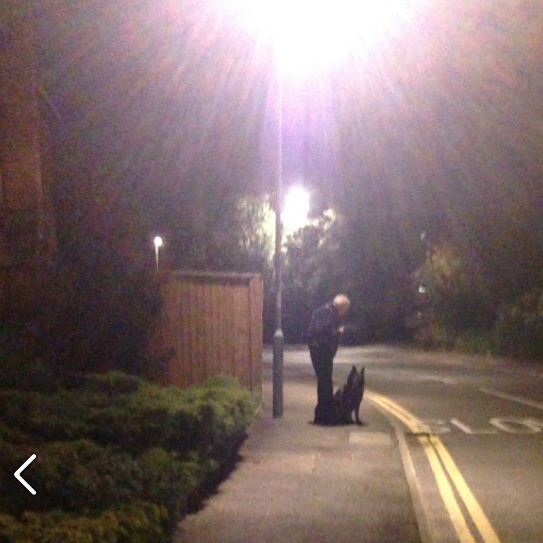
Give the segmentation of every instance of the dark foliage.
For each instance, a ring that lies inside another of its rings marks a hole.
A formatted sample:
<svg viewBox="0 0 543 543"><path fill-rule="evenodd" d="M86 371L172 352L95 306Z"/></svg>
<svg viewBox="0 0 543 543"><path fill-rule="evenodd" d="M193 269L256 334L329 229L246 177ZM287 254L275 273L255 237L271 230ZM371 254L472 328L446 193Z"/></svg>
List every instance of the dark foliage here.
<svg viewBox="0 0 543 543"><path fill-rule="evenodd" d="M138 501L117 506L96 514L73 515L60 511L41 513L28 512L17 518L11 515L0 514L0 542L6 543L84 543L99 541L105 543L162 543L168 540L168 517L165 509L156 504Z"/></svg>
<svg viewBox="0 0 543 543"><path fill-rule="evenodd" d="M520 358L537 359L543 359L543 289L537 288L529 291L512 302L503 304L498 313L498 318L494 333L495 350L498 354Z"/></svg>
<svg viewBox="0 0 543 543"><path fill-rule="evenodd" d="M229 379L215 379L205 386L188 389L161 388L139 378L118 373L74 376L60 391L45 393L34 390L4 390L0 392L0 541L12 543L31 541L36 543L104 541L114 543L136 542L147 543L166 540L174 521L181 510L186 507L190 495L234 450L254 414L255 402L251 394ZM5 487L15 470L33 453L38 457L26 470L28 478L39 491L34 497L22 487Z"/></svg>
<svg viewBox="0 0 543 543"><path fill-rule="evenodd" d="M37 442L86 438L103 445L112 444L118 448L136 454L154 445L181 452L197 451L207 454L221 454L229 445L228 440L236 437L252 417L252 403L246 394L233 387L216 383L208 388L196 388L179 391L176 387L161 388L126 376L122 378L117 373L109 378L92 377L89 381L91 390L85 388L66 390L53 394L33 392L7 391L0 392L0 416L12 429L31 434ZM120 388L132 387L139 382L138 390L128 393L111 393Z"/></svg>

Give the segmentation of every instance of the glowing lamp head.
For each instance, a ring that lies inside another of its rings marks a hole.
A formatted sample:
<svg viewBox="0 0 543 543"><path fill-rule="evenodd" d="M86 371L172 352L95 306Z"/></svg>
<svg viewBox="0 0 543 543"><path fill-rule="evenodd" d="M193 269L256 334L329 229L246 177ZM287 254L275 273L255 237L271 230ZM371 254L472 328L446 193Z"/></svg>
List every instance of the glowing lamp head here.
<svg viewBox="0 0 543 543"><path fill-rule="evenodd" d="M156 236L153 241L155 248L157 249L163 246L163 240L160 236Z"/></svg>
<svg viewBox="0 0 543 543"><path fill-rule="evenodd" d="M401 19L405 17L414 0L226 0L227 6L231 9L242 26L254 33L274 43L276 58L279 68L283 73L294 75L303 72L307 73L332 64L340 58L362 49L367 49L380 40L386 39L386 36Z"/></svg>
<svg viewBox="0 0 543 543"><path fill-rule="evenodd" d="M308 224L308 218L310 207L310 197L308 191L301 187L297 186L291 188L289 192L286 195L284 205L282 212L282 220L286 235L291 234L302 228Z"/></svg>

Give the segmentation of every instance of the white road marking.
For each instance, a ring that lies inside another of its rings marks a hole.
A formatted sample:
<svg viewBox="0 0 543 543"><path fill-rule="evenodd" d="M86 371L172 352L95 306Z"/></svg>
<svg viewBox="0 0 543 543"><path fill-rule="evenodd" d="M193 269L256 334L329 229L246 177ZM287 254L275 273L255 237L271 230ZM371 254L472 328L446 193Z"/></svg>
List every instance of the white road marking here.
<svg viewBox="0 0 543 543"><path fill-rule="evenodd" d="M494 417L489 420L490 427L485 428L483 427L475 428L457 418L451 418L450 420L438 419L421 419L417 421L417 425L410 432L416 435L437 435L451 433L453 430L450 425L452 425L459 430L468 435L494 435L503 432L510 434L537 434L543 432L543 420L538 419L531 417ZM348 439L353 443L358 442L358 438L353 436ZM361 442L365 438L360 438Z"/></svg>
<svg viewBox="0 0 543 543"><path fill-rule="evenodd" d="M470 435L481 434L495 434L499 432L496 428L484 429L475 429L462 422L459 419L453 418L449 420L450 422L465 433Z"/></svg>
<svg viewBox="0 0 543 543"><path fill-rule="evenodd" d="M531 418L526 418L523 420L528 421L532 424L536 425L542 428L543 428L543 420L539 419Z"/></svg>
<svg viewBox="0 0 543 543"><path fill-rule="evenodd" d="M484 393L487 394L519 403L532 407L543 410L543 403L538 402L517 396L504 393L493 389L487 388L480 388L479 390Z"/></svg>
<svg viewBox="0 0 543 543"><path fill-rule="evenodd" d="M500 417L490 419L490 424L491 424L504 432L512 434L530 434L541 433L542 429L538 423L532 419L511 417Z"/></svg>
<svg viewBox="0 0 543 543"><path fill-rule="evenodd" d="M448 421L440 419L420 419L417 433L435 435L449 433L452 431L448 423L449 423L466 434L471 435L492 435L504 432L510 434L524 435L529 434L538 434L543 432L543 420L526 417L495 417L490 419L489 424L492 426L488 428L475 428L462 421L457 418L453 418Z"/></svg>

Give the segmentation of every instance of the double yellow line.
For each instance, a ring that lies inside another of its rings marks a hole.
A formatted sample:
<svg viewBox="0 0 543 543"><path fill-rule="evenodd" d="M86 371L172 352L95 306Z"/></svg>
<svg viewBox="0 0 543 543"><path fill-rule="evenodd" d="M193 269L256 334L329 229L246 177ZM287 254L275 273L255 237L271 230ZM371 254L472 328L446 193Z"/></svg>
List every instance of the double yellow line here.
<svg viewBox="0 0 543 543"><path fill-rule="evenodd" d="M451 456L449 452L438 437L430 434L424 424L412 414L387 397L374 392L366 391L366 397L404 423L411 432L416 435L428 459L440 493L451 521L461 543L476 543L476 540L469 526L455 494L454 489L463 502L468 512L484 543L501 543L496 533Z"/></svg>

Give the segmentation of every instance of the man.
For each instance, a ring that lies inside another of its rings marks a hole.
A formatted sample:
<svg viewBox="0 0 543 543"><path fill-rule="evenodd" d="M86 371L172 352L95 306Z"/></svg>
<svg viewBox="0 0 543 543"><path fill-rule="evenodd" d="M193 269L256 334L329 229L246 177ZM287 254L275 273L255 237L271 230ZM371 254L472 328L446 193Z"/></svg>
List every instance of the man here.
<svg viewBox="0 0 543 543"><path fill-rule="evenodd" d="M332 378L334 357L338 349L340 340L344 329L342 322L350 306L350 299L345 294L337 294L332 303L328 303L320 307L313 312L311 321L308 331L308 342L311 359L317 378L317 394L318 400L315 412L314 424L322 425L335 425L337 421L333 398L333 382Z"/></svg>

